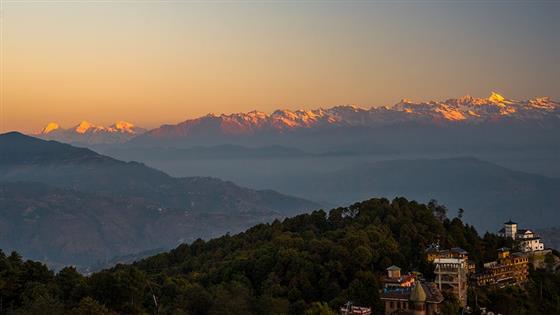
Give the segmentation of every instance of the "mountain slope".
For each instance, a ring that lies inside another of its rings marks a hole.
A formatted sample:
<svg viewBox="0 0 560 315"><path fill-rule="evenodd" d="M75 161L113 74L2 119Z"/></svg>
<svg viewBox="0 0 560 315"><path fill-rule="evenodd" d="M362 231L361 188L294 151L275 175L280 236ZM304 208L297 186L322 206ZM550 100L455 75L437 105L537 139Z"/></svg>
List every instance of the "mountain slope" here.
<svg viewBox="0 0 560 315"><path fill-rule="evenodd" d="M18 133L0 134L0 209L4 210L0 217L0 226L4 227L0 242L0 246L20 251L31 257L57 263L91 264L98 260L160 247L170 247L182 241L191 241L199 237L209 237L228 232L235 232L254 224L317 208L319 204L269 191L257 191L240 187L232 183L213 178L201 177L174 178L164 173L135 162L126 163L96 153L87 149L76 148L66 144L32 138Z"/></svg>

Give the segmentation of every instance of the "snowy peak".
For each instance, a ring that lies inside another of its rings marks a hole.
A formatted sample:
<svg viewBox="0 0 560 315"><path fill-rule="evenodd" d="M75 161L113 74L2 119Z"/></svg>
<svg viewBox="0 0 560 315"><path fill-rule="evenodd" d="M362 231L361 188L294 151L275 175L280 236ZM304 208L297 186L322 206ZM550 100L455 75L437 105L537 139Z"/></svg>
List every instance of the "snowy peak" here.
<svg viewBox="0 0 560 315"><path fill-rule="evenodd" d="M60 125L54 122L50 122L42 129L41 134L47 134L56 130L60 129Z"/></svg>
<svg viewBox="0 0 560 315"><path fill-rule="evenodd" d="M134 124L124 121L118 121L108 127L103 126L94 124L86 120L85 120L76 125L69 129L62 129L60 125L54 122L51 122L44 127L40 133L44 135L52 132L59 131L73 131L78 134L82 134L98 132L115 133L117 132L122 133L136 134L140 133L144 129L136 127Z"/></svg>
<svg viewBox="0 0 560 315"><path fill-rule="evenodd" d="M560 107L558 103L547 97L536 98L531 100L519 101L509 99L496 92L492 92L490 96L486 98L476 98L469 95L454 99L448 99L442 102L434 101L416 103L409 100L405 102L402 101L389 109L399 111L403 111L409 113L431 118L435 120L450 121L465 121L474 123L488 121L499 121L505 117L518 120L532 120L544 118L546 116L552 116L560 110Z"/></svg>
<svg viewBox="0 0 560 315"><path fill-rule="evenodd" d="M67 129L62 128L59 124L52 122L46 125L37 136L46 139L70 143L91 144L101 144L122 143L127 141L133 137L146 131L145 129L134 126L133 124L125 121L118 121L108 127L94 124L85 120L79 123L79 124Z"/></svg>
<svg viewBox="0 0 560 315"><path fill-rule="evenodd" d="M138 130L135 128L134 124L124 121L118 121L109 127L110 130L114 130L123 133L127 133L136 134Z"/></svg>
<svg viewBox="0 0 560 315"><path fill-rule="evenodd" d="M74 131L80 134L83 134L91 130L92 129L99 130L103 130L104 128L105 127L96 126L91 123L87 121L83 121L72 129L76 130Z"/></svg>
<svg viewBox="0 0 560 315"><path fill-rule="evenodd" d="M538 109L544 110L551 111L560 107L559 103L558 102L554 102L550 97L538 97L528 101L528 105L531 107Z"/></svg>
<svg viewBox="0 0 560 315"><path fill-rule="evenodd" d="M72 143L95 144L124 143L138 136L140 143L142 138L162 139L167 138L200 137L200 139L209 139L224 136L241 136L261 134L279 134L302 130L314 130L324 128L397 126L403 124L439 125L496 123L505 122L509 124L522 123L552 124L560 126L560 103L548 97L539 97L521 101L510 99L496 92L492 92L488 97L479 98L468 95L441 101L416 101L406 98L391 106L365 108L353 105L341 105L329 108L320 108L308 110L277 109L270 114L255 110L245 113L221 114L210 114L197 118L184 121L176 125L165 125L147 132L143 129L125 121L118 121L107 127L84 121L72 128L64 129L55 123L49 123L38 136L43 138Z"/></svg>
<svg viewBox="0 0 560 315"><path fill-rule="evenodd" d="M496 92L492 91L491 95L488 98L489 101L493 103L496 103L501 104L506 102L510 103L512 102L506 101L505 97L504 97Z"/></svg>

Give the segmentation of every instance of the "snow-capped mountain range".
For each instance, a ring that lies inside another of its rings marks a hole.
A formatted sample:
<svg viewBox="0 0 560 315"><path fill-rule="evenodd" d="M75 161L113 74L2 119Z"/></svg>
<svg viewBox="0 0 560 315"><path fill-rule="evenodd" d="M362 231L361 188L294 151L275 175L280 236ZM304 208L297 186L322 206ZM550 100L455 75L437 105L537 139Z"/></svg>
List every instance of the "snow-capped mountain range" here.
<svg viewBox="0 0 560 315"><path fill-rule="evenodd" d="M74 127L65 130L55 123L48 124L38 136L45 139L52 139L64 142L91 144L106 144L123 143L132 140L131 144L141 144L163 140L173 140L193 138L203 138L236 137L263 134L281 134L305 130L315 130L342 127L373 127L396 126L403 124L436 125L467 125L504 123L533 123L560 126L560 103L548 97L542 97L519 101L507 98L493 91L488 98L479 98L468 96L440 101L416 102L405 99L392 106L364 108L351 105L343 105L325 109L321 108L312 110L277 110L269 114L258 111L220 115L210 114L197 118L187 120L175 125L165 125L148 131L123 121L118 122L108 127L98 126L85 121Z"/></svg>
<svg viewBox="0 0 560 315"><path fill-rule="evenodd" d="M93 124L87 121L82 121L76 126L66 129L62 128L59 124L52 122L46 125L40 133L36 135L41 138L51 140L55 140L68 143L95 144L108 144L123 143L129 140L135 136L144 133L146 129L134 126L133 124L125 121L118 121L107 127Z"/></svg>
<svg viewBox="0 0 560 315"><path fill-rule="evenodd" d="M185 121L176 125L165 125L147 132L141 137L151 137L160 138L205 134L212 134L241 135L269 131L287 132L291 130L338 126L372 127L396 124L406 122L415 122L441 124L452 123L471 123L494 122L503 120L528 121L550 118L560 120L560 103L547 97L536 98L523 101L519 101L508 99L494 91L488 98L477 98L469 96L441 101L415 102L405 99L392 106L365 108L348 105L338 106L326 109L321 108L313 110L277 110L270 114L257 111L242 113L216 115L212 114L202 117Z"/></svg>

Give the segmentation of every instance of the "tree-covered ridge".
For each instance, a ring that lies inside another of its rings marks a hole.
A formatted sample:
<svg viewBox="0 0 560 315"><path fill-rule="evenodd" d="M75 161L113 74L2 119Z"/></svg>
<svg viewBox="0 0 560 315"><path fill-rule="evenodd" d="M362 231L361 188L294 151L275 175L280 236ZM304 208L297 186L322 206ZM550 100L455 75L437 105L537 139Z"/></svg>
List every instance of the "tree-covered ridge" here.
<svg viewBox="0 0 560 315"><path fill-rule="evenodd" d="M139 314L324 314L328 306L334 309L349 300L361 305L374 307L375 314L383 312L378 293L378 278L389 265L396 264L407 270L421 271L428 280L432 277L433 266L426 263L424 251L427 245L437 241L444 247L465 247L477 264L493 259L497 248L509 244L503 239L487 233L482 239L472 226L464 225L459 218L446 219L446 208L433 202L426 205L400 198L391 201L384 199L373 199L342 208L333 209L328 213L322 210L267 224L261 224L237 235L227 235L207 242L199 240L191 244L184 244L169 252L151 257L130 265L122 265L85 277L76 272L73 268L65 268L56 275L40 263L22 261L18 255L0 255L0 288L2 313L41 314L49 313L92 314L102 313ZM476 292L480 306L494 306L493 310L507 313L526 314L539 313L554 314L560 311L560 274L539 272L531 275L532 281L523 289ZM451 314L456 307L450 299L443 309ZM508 303L499 303L506 298Z"/></svg>

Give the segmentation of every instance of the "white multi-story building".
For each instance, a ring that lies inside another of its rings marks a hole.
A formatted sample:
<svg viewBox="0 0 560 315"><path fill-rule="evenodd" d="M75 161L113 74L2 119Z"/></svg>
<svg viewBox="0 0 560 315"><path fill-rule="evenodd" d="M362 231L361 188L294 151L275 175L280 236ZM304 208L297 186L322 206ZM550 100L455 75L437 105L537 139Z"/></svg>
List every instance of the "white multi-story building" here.
<svg viewBox="0 0 560 315"><path fill-rule="evenodd" d="M517 239L519 243L519 249L523 252L530 252L544 250L544 245L541 240L536 234L529 230L519 230L517 234Z"/></svg>
<svg viewBox="0 0 560 315"><path fill-rule="evenodd" d="M530 230L526 229L518 229L517 223L510 221L504 223L504 228L499 231L499 232L502 237L511 238L517 241L519 249L523 252L528 252L539 251L544 250L544 245L541 240L535 233Z"/></svg>
<svg viewBox="0 0 560 315"><path fill-rule="evenodd" d="M509 221L504 223L504 227L501 231L500 229L500 233L503 237L515 239L516 238L517 230L517 223L514 222L510 219Z"/></svg>

